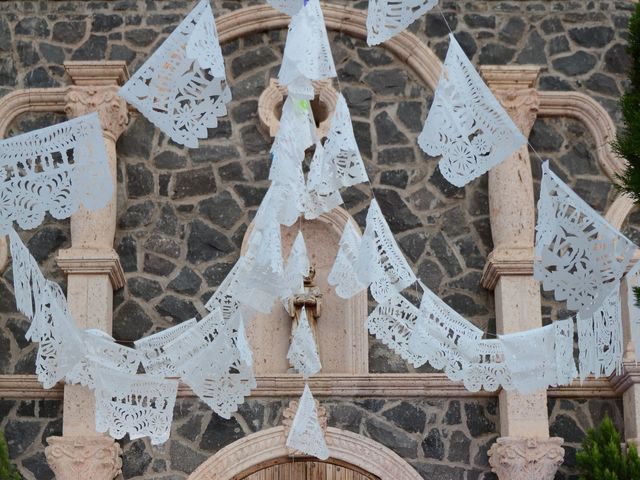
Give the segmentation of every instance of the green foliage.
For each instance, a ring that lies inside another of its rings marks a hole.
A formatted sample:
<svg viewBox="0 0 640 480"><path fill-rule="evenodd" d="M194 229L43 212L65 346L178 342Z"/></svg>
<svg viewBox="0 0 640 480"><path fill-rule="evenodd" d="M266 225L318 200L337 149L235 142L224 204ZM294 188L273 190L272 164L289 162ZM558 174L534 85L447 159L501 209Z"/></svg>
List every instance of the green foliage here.
<svg viewBox="0 0 640 480"><path fill-rule="evenodd" d="M628 162L627 170L618 178L621 182L619 188L632 196L636 203L640 203L640 4L636 4L636 9L629 22L629 39L628 50L631 61L631 66L629 74L630 85L620 101L623 118L623 127L620 131L613 145L614 150Z"/></svg>
<svg viewBox="0 0 640 480"><path fill-rule="evenodd" d="M11 462L9 457L8 448L6 440L2 431L0 431L0 480L22 480L21 476L14 465Z"/></svg>
<svg viewBox="0 0 640 480"><path fill-rule="evenodd" d="M609 417L605 415L605 418L597 429L590 429L582 444L582 450L576 453L576 459L580 474L580 480L635 480L640 479L640 460L635 446L631 443L626 454L622 451L620 435Z"/></svg>

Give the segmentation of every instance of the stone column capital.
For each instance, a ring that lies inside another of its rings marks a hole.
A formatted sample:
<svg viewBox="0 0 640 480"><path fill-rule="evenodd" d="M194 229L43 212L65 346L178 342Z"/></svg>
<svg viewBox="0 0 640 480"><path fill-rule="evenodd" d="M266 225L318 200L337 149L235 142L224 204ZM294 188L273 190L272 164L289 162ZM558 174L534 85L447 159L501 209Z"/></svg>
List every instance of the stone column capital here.
<svg viewBox="0 0 640 480"><path fill-rule="evenodd" d="M57 480L112 480L121 473L122 461L120 456L122 452L119 444L109 437L94 435L96 436L79 436L49 437L47 441L48 445L44 451L49 465L55 474Z"/></svg>
<svg viewBox="0 0 640 480"><path fill-rule="evenodd" d="M68 275L78 274L82 275L95 274L108 275L110 281L114 290L120 289L124 286L125 282L124 272L118 254L112 249L108 250L85 248L73 248L60 250L56 259L58 266Z"/></svg>
<svg viewBox="0 0 640 480"><path fill-rule="evenodd" d="M493 472L497 474L500 480L552 480L558 468L562 463L564 456L564 450L561 446L563 442L563 438L555 437L549 438L499 437L489 450L489 461Z"/></svg>
<svg viewBox="0 0 640 480"><path fill-rule="evenodd" d="M497 247L488 255L481 280L482 286L489 290L494 290L500 278L507 275L518 276L533 276L533 266L534 252L532 247L511 248Z"/></svg>
<svg viewBox="0 0 640 480"><path fill-rule="evenodd" d="M118 95L119 86L113 85L108 85L106 86L73 86L69 87L66 99L65 111L68 117L72 118L90 113L96 111L99 115L101 126L105 135L115 142L126 128L128 121L128 115L127 106L125 100Z"/></svg>

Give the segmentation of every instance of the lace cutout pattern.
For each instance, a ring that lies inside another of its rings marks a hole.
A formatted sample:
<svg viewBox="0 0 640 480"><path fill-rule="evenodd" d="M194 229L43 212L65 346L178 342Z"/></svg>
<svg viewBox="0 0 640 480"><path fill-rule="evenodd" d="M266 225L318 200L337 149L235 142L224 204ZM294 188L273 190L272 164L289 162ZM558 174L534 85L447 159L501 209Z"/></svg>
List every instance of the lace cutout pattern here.
<svg viewBox="0 0 640 480"><path fill-rule="evenodd" d="M403 31L412 23L434 7L438 2L438 0L369 0L367 20L367 42L370 46L377 45L392 38L394 36Z"/></svg>
<svg viewBox="0 0 640 480"><path fill-rule="evenodd" d="M205 308L211 312L219 308L222 313L225 320L229 320L238 309L239 305L239 280L244 269L244 257L241 257L231 270L206 304Z"/></svg>
<svg viewBox="0 0 640 480"><path fill-rule="evenodd" d="M634 244L613 227L582 200L549 169L548 161L543 166L543 174L538 205L538 219L536 227L536 240L534 266L534 277L542 282L543 289L554 291L555 299L559 301L566 300L568 309L580 311L585 317L593 313L609 294L612 284L620 280L636 248Z"/></svg>
<svg viewBox="0 0 640 480"><path fill-rule="evenodd" d="M299 231L289 254L285 271L285 288L283 300L296 293L300 293L303 288L304 282L304 278L308 276L310 272L310 263L307 255L307 251L303 236L301 231Z"/></svg>
<svg viewBox="0 0 640 480"><path fill-rule="evenodd" d="M439 163L441 173L453 185L461 187L483 174L527 143L525 138L483 81L451 33L450 43L432 105L422 132L418 140L419 145L428 155L442 157Z"/></svg>
<svg viewBox="0 0 640 480"><path fill-rule="evenodd" d="M32 229L41 224L47 211L58 220L70 217L82 205L91 210L102 208L112 199L113 189L105 145L97 112L58 124L0 141L0 234L7 234L15 220L22 229Z"/></svg>
<svg viewBox="0 0 640 480"><path fill-rule="evenodd" d="M622 341L622 328L621 309L619 291L619 285L616 281L600 308L590 315L578 313L577 318L579 353L579 369L581 382L592 373L597 377L610 375L615 372L620 373L622 365L623 346Z"/></svg>
<svg viewBox="0 0 640 480"><path fill-rule="evenodd" d="M286 446L291 449L300 451L320 459L325 460L329 458L329 452L324 435L318 419L318 414L314 399L308 386L305 384L304 392L300 399L286 442Z"/></svg>
<svg viewBox="0 0 640 480"><path fill-rule="evenodd" d="M321 364L314 337L307 318L305 308L303 307L300 314L298 325L294 333L288 353L287 358L295 369L302 374L305 379L317 373L321 370Z"/></svg>
<svg viewBox="0 0 640 480"><path fill-rule="evenodd" d="M327 185L324 164L325 160L324 149L321 143L318 142L311 162L306 184L306 194L303 201L305 219L312 220L317 218L324 213L329 212L343 203L339 190L335 190L328 193L321 193L327 190Z"/></svg>
<svg viewBox="0 0 640 480"><path fill-rule="evenodd" d="M153 445L165 443L169 436L178 386L178 382L174 380L168 380L146 375L132 375L102 367L95 364L92 367L97 380L95 393L96 399L96 431L101 432L107 432L115 439L121 439L128 433L131 440L143 437L149 436Z"/></svg>
<svg viewBox="0 0 640 480"><path fill-rule="evenodd" d="M294 15L290 23L281 67L278 78L281 85L289 85L300 77L304 77L310 80L318 80L336 77L336 72L323 16L319 0L308 0L307 4Z"/></svg>
<svg viewBox="0 0 640 480"><path fill-rule="evenodd" d="M163 330L155 334L143 338L134 342L135 347L143 354L141 361L146 373L159 376L168 377L178 376L177 370L164 350L165 346L179 337L196 325L196 319L190 319L168 329Z"/></svg>
<svg viewBox="0 0 640 480"><path fill-rule="evenodd" d="M342 188L369 181L354 135L350 114L344 96L339 94L328 135L324 145L323 169L322 173L324 181L319 193L328 194Z"/></svg>
<svg viewBox="0 0 640 480"><path fill-rule="evenodd" d="M367 215L365 232L362 238L361 246L357 262L357 272L360 283L370 285L370 291L376 301L382 302L404 289L416 281L414 274L396 243L392 233L375 199L373 199Z"/></svg>
<svg viewBox="0 0 640 480"><path fill-rule="evenodd" d="M329 285L334 286L337 295L345 299L351 298L358 293L367 288L367 286L360 283L356 271L356 266L361 244L361 237L349 220L345 225L341 239L338 253L328 278Z"/></svg>
<svg viewBox="0 0 640 480"><path fill-rule="evenodd" d="M297 14L306 2L303 0L267 0L267 3L277 10L290 16Z"/></svg>
<svg viewBox="0 0 640 480"><path fill-rule="evenodd" d="M207 138L207 128L216 128L219 117L227 114L226 105L231 99L231 93L224 74L224 64L209 0L202 0L179 25L166 40L120 90L120 95L173 140L177 143L192 148L198 147L198 139Z"/></svg>

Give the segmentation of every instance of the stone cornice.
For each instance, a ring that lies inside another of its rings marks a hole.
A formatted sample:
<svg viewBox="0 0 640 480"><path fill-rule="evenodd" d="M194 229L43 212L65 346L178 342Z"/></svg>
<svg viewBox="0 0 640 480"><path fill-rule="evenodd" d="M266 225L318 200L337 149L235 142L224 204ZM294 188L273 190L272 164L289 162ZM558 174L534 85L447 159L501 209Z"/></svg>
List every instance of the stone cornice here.
<svg viewBox="0 0 640 480"><path fill-rule="evenodd" d="M483 272L481 283L483 287L492 290L495 288L501 276L533 276L533 248L497 248L489 254Z"/></svg>
<svg viewBox="0 0 640 480"><path fill-rule="evenodd" d="M617 376L613 376L611 379L611 386L617 395L621 395L630 387L635 384L640 384L640 365L634 362L624 362L621 374Z"/></svg>
<svg viewBox="0 0 640 480"><path fill-rule="evenodd" d="M124 272L118 255L114 250L109 251L78 248L71 248L60 250L56 259L57 264L67 275L72 274L108 274L110 280L114 290L122 288L125 283Z"/></svg>
<svg viewBox="0 0 640 480"><path fill-rule="evenodd" d="M124 84L129 77L126 62L122 61L105 61L68 61L64 62L64 67L66 71L71 78L74 85L81 86L90 86L94 87L101 86L111 86L115 85L120 86Z"/></svg>

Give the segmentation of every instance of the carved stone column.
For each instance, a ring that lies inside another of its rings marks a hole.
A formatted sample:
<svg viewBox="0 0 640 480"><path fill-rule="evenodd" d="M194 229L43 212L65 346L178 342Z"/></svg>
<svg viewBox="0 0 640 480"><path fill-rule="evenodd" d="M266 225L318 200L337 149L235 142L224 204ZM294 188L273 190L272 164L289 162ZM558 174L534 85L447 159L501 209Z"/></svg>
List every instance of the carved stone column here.
<svg viewBox="0 0 640 480"><path fill-rule="evenodd" d="M127 77L125 62L69 62L64 65L75 84L68 89L66 111L70 118L97 111L101 121L111 174L111 178L104 180L113 182L114 192L111 200L107 206L97 211L88 211L82 207L71 219L71 248L59 252L57 262L68 278L67 296L69 307L80 328L97 328L111 333L113 290L124 286L124 275L118 256L113 247L116 224L116 141L127 125L128 117L126 102L117 95L118 87ZM64 385L63 437L50 437L47 458L58 479L63 480L84 478L111 479L120 471L119 446L112 440L95 432L95 403L93 393L86 388L78 385Z"/></svg>
<svg viewBox="0 0 640 480"><path fill-rule="evenodd" d="M485 266L482 282L486 288L495 290L496 322L498 333L511 333L542 326L540 289L539 284L533 277L533 253L535 230L535 206L531 168L527 146L523 147L489 172L489 200L491 227L494 247ZM546 392L542 390L530 395L501 391L499 398L500 408L501 437L492 450L491 464L501 480L537 478L536 480L552 479L563 456L563 450L553 450L560 460L546 456L547 445L562 443L562 439L549 439ZM522 66L514 67L482 67L482 75L521 131L527 138L536 119L539 103L538 94L535 86L539 73L539 67Z"/></svg>

